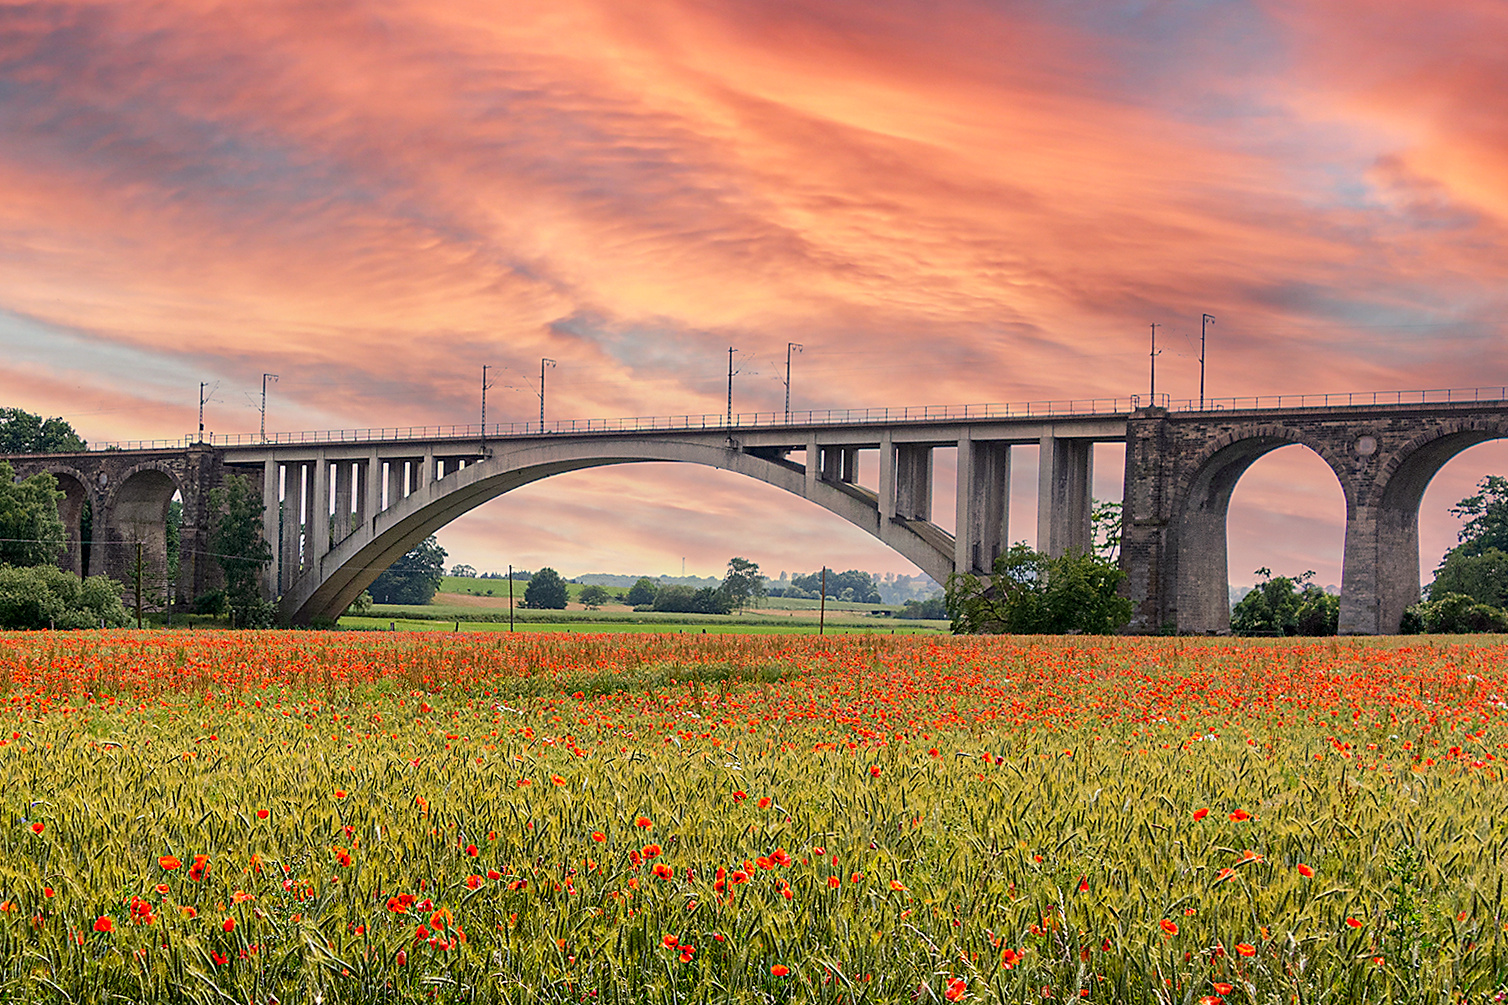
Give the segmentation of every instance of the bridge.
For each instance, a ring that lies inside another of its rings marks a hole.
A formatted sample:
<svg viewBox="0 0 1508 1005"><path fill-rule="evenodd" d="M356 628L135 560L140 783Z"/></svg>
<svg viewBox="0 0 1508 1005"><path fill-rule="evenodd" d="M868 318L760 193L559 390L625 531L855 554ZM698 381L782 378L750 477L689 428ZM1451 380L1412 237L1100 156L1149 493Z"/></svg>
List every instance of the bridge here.
<svg viewBox="0 0 1508 1005"><path fill-rule="evenodd" d="M208 556L209 492L233 472L261 486L265 537L275 548L264 587L293 625L336 617L392 562L448 522L513 489L566 472L636 462L684 462L737 472L802 497L872 534L941 583L953 572L987 572L1007 542L1012 448L1039 447L1037 547L1055 556L1090 547L1093 444L1126 444L1121 562L1134 608L1132 630L1229 631L1226 519L1234 485L1253 462L1278 447L1301 444L1323 458L1337 479L1347 503L1339 630L1345 634L1393 633L1419 593L1418 509L1428 482L1448 460L1471 445L1508 436L1508 387L1268 397L1184 402L1105 399L984 405L561 421L553 423L388 428L107 444L83 453L5 456L21 478L44 470L58 477L68 544L61 566L128 580L137 545L156 568L166 568L168 507L176 494L184 506L177 596L192 599L217 585L218 569ZM933 452L958 449L953 534L934 523ZM80 539L85 501L93 514L90 541ZM860 466L876 473L872 488L859 483Z"/></svg>

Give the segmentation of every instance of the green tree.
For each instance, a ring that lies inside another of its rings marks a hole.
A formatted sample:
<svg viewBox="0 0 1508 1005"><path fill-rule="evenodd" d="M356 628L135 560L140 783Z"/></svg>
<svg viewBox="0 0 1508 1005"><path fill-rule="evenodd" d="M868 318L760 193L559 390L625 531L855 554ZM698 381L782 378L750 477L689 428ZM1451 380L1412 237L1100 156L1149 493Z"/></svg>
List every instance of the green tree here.
<svg viewBox="0 0 1508 1005"><path fill-rule="evenodd" d="M895 616L901 619L916 619L941 620L949 618L945 597L940 595L920 601L912 599L906 601L901 611L897 612Z"/></svg>
<svg viewBox="0 0 1508 1005"><path fill-rule="evenodd" d="M826 593L828 597L843 598L845 591L852 591L847 598L859 603L881 603L881 598L873 578L869 573L857 570L849 570L839 573L829 569L826 576ZM793 576L790 583L793 587L812 597L820 597L823 587L821 570L815 573Z"/></svg>
<svg viewBox="0 0 1508 1005"><path fill-rule="evenodd" d="M1264 567L1255 571L1256 576L1261 577L1255 587L1238 602L1232 612L1231 624L1232 632L1239 635L1312 636L1337 634L1339 599L1328 595L1311 581L1315 573L1311 570L1296 577L1273 576L1270 569Z"/></svg>
<svg viewBox="0 0 1508 1005"><path fill-rule="evenodd" d="M589 609L596 609L611 599L611 595L605 587L597 584L591 584L584 587L579 596L579 601Z"/></svg>
<svg viewBox="0 0 1508 1005"><path fill-rule="evenodd" d="M272 546L262 538L264 505L260 491L245 477L231 474L209 494L210 511L216 515L209 541L211 551L224 574L226 599L235 626L246 628L271 628L275 615L274 605L260 594L261 573L273 558Z"/></svg>
<svg viewBox="0 0 1508 1005"><path fill-rule="evenodd" d="M431 601L441 585L447 553L431 535L380 573L367 590L377 604L424 605Z"/></svg>
<svg viewBox="0 0 1508 1005"><path fill-rule="evenodd" d="M565 609L568 601L568 592L564 580L553 568L545 567L534 574L525 589L524 596L524 605L532 609Z"/></svg>
<svg viewBox="0 0 1508 1005"><path fill-rule="evenodd" d="M1476 602L1472 597L1462 594L1432 591L1430 600L1409 608L1405 613L1400 631L1404 634L1419 632L1443 634L1508 633L1508 613L1500 608Z"/></svg>
<svg viewBox="0 0 1508 1005"><path fill-rule="evenodd" d="M741 557L734 557L729 560L728 569L721 587L728 598L732 609L741 610L749 604L765 595L765 581L760 572L758 564Z"/></svg>
<svg viewBox="0 0 1508 1005"><path fill-rule="evenodd" d="M48 453L81 452L87 448L86 443L63 418L44 418L18 408L0 407L0 453Z"/></svg>
<svg viewBox="0 0 1508 1005"><path fill-rule="evenodd" d="M1459 533L1460 544L1456 549L1475 556L1491 548L1508 552L1508 478L1489 474L1478 483L1478 494L1463 499L1449 511L1454 515L1466 521Z"/></svg>
<svg viewBox="0 0 1508 1005"><path fill-rule="evenodd" d="M653 609L657 611L682 613L727 614L731 612L731 599L719 588L708 587L699 589L683 585L662 586L657 592L653 604Z"/></svg>
<svg viewBox="0 0 1508 1005"><path fill-rule="evenodd" d="M647 577L641 577L629 590L626 597L626 602L632 606L639 606L652 605L658 590L657 584L651 579Z"/></svg>
<svg viewBox="0 0 1508 1005"><path fill-rule="evenodd" d="M1092 549L1095 554L1113 562L1118 559L1122 535L1123 507L1121 501L1095 501L1092 507L1091 519L1093 544Z"/></svg>
<svg viewBox="0 0 1508 1005"><path fill-rule="evenodd" d="M40 473L18 482L14 480L14 470L8 462L0 461L0 563L24 567L45 565L54 563L65 547L65 529L58 512L58 504L63 495L51 473Z"/></svg>
<svg viewBox="0 0 1508 1005"><path fill-rule="evenodd" d="M1134 606L1116 592L1125 575L1114 563L1093 554L1073 553L1054 559L1019 542L996 559L992 573L984 578L969 574L951 576L947 585L946 606L951 613L954 633L1062 634L1066 633L1111 634L1129 621Z"/></svg>
<svg viewBox="0 0 1508 1005"><path fill-rule="evenodd" d="M1476 602L1496 607L1508 607L1508 553L1496 547L1488 547L1473 553L1458 547L1447 553L1428 589L1428 596L1433 599L1452 593L1472 597Z"/></svg>

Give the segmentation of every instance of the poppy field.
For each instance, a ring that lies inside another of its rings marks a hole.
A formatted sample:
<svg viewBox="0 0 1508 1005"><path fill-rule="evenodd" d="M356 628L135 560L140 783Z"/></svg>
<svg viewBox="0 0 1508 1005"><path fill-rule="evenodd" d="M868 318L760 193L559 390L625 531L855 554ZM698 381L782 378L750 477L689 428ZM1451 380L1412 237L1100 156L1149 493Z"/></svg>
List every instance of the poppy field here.
<svg viewBox="0 0 1508 1005"><path fill-rule="evenodd" d="M761 1002L1446 1003L1503 1001L1508 983L1503 877L1508 841L1508 646L1410 640L1249 640L158 632L0 634L0 1002Z"/></svg>

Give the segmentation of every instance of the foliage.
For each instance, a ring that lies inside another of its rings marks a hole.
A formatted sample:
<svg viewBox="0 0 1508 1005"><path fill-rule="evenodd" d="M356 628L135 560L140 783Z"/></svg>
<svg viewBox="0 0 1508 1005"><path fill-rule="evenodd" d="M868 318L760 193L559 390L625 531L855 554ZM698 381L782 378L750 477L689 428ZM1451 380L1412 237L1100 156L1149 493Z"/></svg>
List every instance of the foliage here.
<svg viewBox="0 0 1508 1005"><path fill-rule="evenodd" d="M375 602L369 590L359 594L347 608L346 614L361 616L371 614Z"/></svg>
<svg viewBox="0 0 1508 1005"><path fill-rule="evenodd" d="M836 599L875 604L882 602L873 578L869 573L857 570L838 572L826 570L826 596ZM821 597L822 575L820 570L814 573L793 575L790 581L792 588L803 592L794 594L788 588L787 596Z"/></svg>
<svg viewBox="0 0 1508 1005"><path fill-rule="evenodd" d="M1488 547L1474 552L1468 551L1462 546L1448 552L1428 589L1429 597L1442 597L1447 594L1460 594L1473 598L1476 602L1496 607L1508 607L1508 553L1495 547Z"/></svg>
<svg viewBox="0 0 1508 1005"><path fill-rule="evenodd" d="M374 580L368 589L376 603L422 605L431 602L440 585L445 565L446 552L431 535L391 565Z"/></svg>
<svg viewBox="0 0 1508 1005"><path fill-rule="evenodd" d="M596 609L611 600L611 594L604 586L596 584L590 584L582 588L578 600L589 609Z"/></svg>
<svg viewBox="0 0 1508 1005"><path fill-rule="evenodd" d="M734 557L729 560L728 569L722 584L721 589L728 599L732 609L741 610L753 602L765 595L765 579L760 573L758 564L741 557Z"/></svg>
<svg viewBox="0 0 1508 1005"><path fill-rule="evenodd" d="M1255 570L1255 575L1261 578L1254 588L1236 604L1231 617L1231 629L1237 635L1306 636L1335 635L1338 627L1339 601L1311 583L1315 572L1309 570L1297 577L1274 577L1269 568Z"/></svg>
<svg viewBox="0 0 1508 1005"><path fill-rule="evenodd" d="M568 592L565 582L553 568L544 567L534 574L525 589L523 599L525 606L534 609L565 609L568 601Z"/></svg>
<svg viewBox="0 0 1508 1005"><path fill-rule="evenodd" d="M1457 549L1474 556L1491 549L1508 552L1508 478L1489 474L1478 483L1478 494L1463 499L1449 512L1466 521L1459 533L1460 544Z"/></svg>
<svg viewBox="0 0 1508 1005"><path fill-rule="evenodd" d="M1080 553L1051 558L1020 542L996 559L991 576L982 578L971 574L950 576L944 600L955 632L970 634L1061 634L1065 633L1112 634L1129 621L1133 608L1131 602L1116 593L1124 575L1117 566L1102 557Z"/></svg>
<svg viewBox="0 0 1508 1005"><path fill-rule="evenodd" d="M264 504L260 493L245 476L231 475L209 495L210 511L216 515L209 538L210 548L224 575L226 599L233 625L244 628L270 628L275 616L275 606L261 595L261 573L273 559L272 546L262 538Z"/></svg>
<svg viewBox="0 0 1508 1005"><path fill-rule="evenodd" d="M0 565L0 629L83 629L105 627L118 628L128 625L128 615L121 601L121 585L104 576L92 576L82 580L76 574L50 566L20 567Z"/></svg>
<svg viewBox="0 0 1508 1005"><path fill-rule="evenodd" d="M167 582L176 588L181 567L181 549L183 514L183 504L179 499L172 499L169 504L166 522Z"/></svg>
<svg viewBox="0 0 1508 1005"><path fill-rule="evenodd" d="M44 419L40 416L18 408L0 407L0 453L56 453L81 452L87 449L86 443L64 419L55 417Z"/></svg>
<svg viewBox="0 0 1508 1005"><path fill-rule="evenodd" d="M49 473L40 473L20 481L14 481L14 470L8 462L0 461L0 563L18 566L39 566L53 563L65 548L65 529L58 512L58 504L64 494L57 489L56 479Z"/></svg>
<svg viewBox="0 0 1508 1005"><path fill-rule="evenodd" d="M1440 592L1432 589L1430 600L1415 605L1406 611L1400 633L1456 634L1501 633L1508 632L1508 612L1501 608L1477 602L1473 597L1463 594Z"/></svg>
<svg viewBox="0 0 1508 1005"><path fill-rule="evenodd" d="M462 563L452 566L449 572L450 576L458 578L477 578L478 574L476 570L472 565Z"/></svg>
<svg viewBox="0 0 1508 1005"><path fill-rule="evenodd" d="M0 749L1 999L19 1002L581 1003L607 1005L1062 1003L1484 1005L1505 991L1501 912L1502 744L1508 741L1508 647L1131 639L1069 640L626 636L127 633L0 636L0 669L12 715Z"/></svg>
<svg viewBox="0 0 1508 1005"><path fill-rule="evenodd" d="M722 590L709 587L698 589L683 585L667 585L659 588L651 605L653 610L667 612L714 614L729 614L732 608L731 600Z"/></svg>
<svg viewBox="0 0 1508 1005"><path fill-rule="evenodd" d="M634 607L648 605L652 605L658 588L654 580L647 577L641 577L629 590L625 599L626 604Z"/></svg>
<svg viewBox="0 0 1508 1005"><path fill-rule="evenodd" d="M914 600L907 600L901 610L897 612L895 616L902 619L912 619L941 620L950 618L945 597L940 595L922 601Z"/></svg>
<svg viewBox="0 0 1508 1005"><path fill-rule="evenodd" d="M1092 507L1091 518L1093 553L1111 562L1117 562L1121 545L1123 516L1123 504L1119 501L1095 501Z"/></svg>

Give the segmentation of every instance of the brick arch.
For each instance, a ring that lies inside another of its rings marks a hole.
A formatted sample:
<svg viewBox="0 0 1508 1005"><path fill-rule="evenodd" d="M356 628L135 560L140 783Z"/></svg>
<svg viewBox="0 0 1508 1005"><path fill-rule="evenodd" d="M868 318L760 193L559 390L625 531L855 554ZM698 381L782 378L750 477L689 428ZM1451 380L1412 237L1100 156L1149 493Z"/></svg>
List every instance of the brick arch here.
<svg viewBox="0 0 1508 1005"><path fill-rule="evenodd" d="M1272 451L1290 445L1304 446L1323 459L1335 476L1344 496L1348 515L1357 505L1356 494L1341 460L1328 445L1283 423L1256 423L1220 433L1196 452L1177 479L1172 512L1178 527L1175 582L1178 628L1195 632L1226 633L1230 628L1227 519L1230 501L1237 483L1253 463Z"/></svg>
<svg viewBox="0 0 1508 1005"><path fill-rule="evenodd" d="M95 488L99 493L98 498L107 506L113 508L122 502L122 493L125 487L135 476L146 473L157 473L163 475L172 482L175 491L187 498L188 493L182 479L170 463L159 461L144 461L126 469L117 476L111 478L103 489Z"/></svg>
<svg viewBox="0 0 1508 1005"><path fill-rule="evenodd" d="M1375 617L1378 632L1395 632L1399 627L1404 611L1419 598L1420 569L1418 519L1424 491L1443 465L1464 450L1491 440L1508 438L1508 418L1478 415L1446 418L1417 433L1390 451L1380 464L1372 488L1376 503L1373 515L1376 545L1375 614L1364 612L1368 618Z"/></svg>

